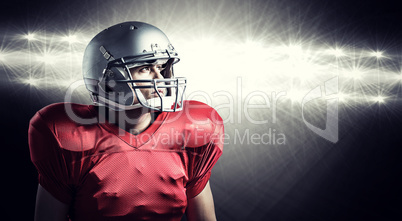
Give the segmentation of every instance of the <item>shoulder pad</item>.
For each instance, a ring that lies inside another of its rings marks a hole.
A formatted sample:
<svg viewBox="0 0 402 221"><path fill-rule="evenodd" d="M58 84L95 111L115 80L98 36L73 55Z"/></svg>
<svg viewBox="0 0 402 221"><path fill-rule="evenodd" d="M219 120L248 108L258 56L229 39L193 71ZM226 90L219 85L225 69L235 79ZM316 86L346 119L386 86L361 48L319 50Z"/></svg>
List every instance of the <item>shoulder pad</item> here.
<svg viewBox="0 0 402 221"><path fill-rule="evenodd" d="M182 123L183 127L183 131L185 139L186 147L197 147L202 146L211 142L219 142L216 140L220 140L223 135L224 126L222 119L215 109L204 103L196 101L185 101L183 106L183 110L179 112L180 116L177 123Z"/></svg>

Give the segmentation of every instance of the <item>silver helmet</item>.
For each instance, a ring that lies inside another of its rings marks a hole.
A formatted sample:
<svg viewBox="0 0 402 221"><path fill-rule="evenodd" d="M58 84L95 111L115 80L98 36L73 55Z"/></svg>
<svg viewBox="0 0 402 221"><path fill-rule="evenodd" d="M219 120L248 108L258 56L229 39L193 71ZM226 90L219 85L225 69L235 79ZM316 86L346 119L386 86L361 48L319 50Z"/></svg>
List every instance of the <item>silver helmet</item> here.
<svg viewBox="0 0 402 221"><path fill-rule="evenodd" d="M173 65L180 60L176 51L165 34L159 29L149 24L135 21L121 23L110 27L97 34L88 44L84 54L82 69L86 88L90 91L92 99L95 104L107 106L115 110L125 110L137 108L143 106L155 110L172 112L182 110L182 104L183 96L186 86L186 78L180 77L174 77L173 70ZM134 80L131 75L130 68L157 63L162 64L164 68L161 74L164 79ZM145 98L140 89L145 89L154 90L158 96L152 98ZM160 89L167 90L167 95L159 94Z"/></svg>

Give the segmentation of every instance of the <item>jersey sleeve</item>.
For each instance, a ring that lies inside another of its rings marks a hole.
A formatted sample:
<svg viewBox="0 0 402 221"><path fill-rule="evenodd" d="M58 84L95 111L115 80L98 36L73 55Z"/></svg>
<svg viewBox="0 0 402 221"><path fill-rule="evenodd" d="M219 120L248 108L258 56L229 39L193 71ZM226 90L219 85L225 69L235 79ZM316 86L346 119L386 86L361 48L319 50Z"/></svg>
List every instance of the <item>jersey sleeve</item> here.
<svg viewBox="0 0 402 221"><path fill-rule="evenodd" d="M54 128L54 123L44 120L40 112L37 112L35 116L31 119L29 127L28 136L31 160L35 166L38 172L38 178L39 184L53 196L60 201L67 204L71 204L73 193L73 189L69 177L68 166L66 165L68 160L63 153L63 151L59 144Z"/></svg>
<svg viewBox="0 0 402 221"><path fill-rule="evenodd" d="M211 171L214 166L222 154L223 148L224 126L222 120L215 110L213 111L216 116L214 120L210 121L212 125L212 130L208 131L202 136L198 133L195 137L208 137L209 142L199 147L193 148L188 148L189 154L189 180L186 187L187 189L187 197L192 198L198 195L205 187L211 175Z"/></svg>

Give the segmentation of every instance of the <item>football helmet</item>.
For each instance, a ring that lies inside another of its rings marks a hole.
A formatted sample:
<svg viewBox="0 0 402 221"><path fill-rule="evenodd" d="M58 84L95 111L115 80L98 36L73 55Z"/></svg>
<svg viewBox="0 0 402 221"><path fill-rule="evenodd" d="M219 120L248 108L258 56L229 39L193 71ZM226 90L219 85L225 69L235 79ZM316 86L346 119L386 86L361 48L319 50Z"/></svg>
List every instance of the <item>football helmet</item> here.
<svg viewBox="0 0 402 221"><path fill-rule="evenodd" d="M87 89L90 91L93 102L98 105L103 105L118 111L133 109L143 106L154 110L172 112L182 110L182 105L183 97L187 82L186 78L182 77L174 77L173 69L173 65L180 60L177 52L165 34L159 29L147 23L133 21L121 23L110 27L97 34L89 43L85 49L82 68L84 81ZM156 64L161 65L164 69L160 72L164 79L134 80L131 75L130 69L136 67L144 65L154 65ZM140 90L151 90L157 95L152 98L146 98ZM159 93L166 90L166 94Z"/></svg>

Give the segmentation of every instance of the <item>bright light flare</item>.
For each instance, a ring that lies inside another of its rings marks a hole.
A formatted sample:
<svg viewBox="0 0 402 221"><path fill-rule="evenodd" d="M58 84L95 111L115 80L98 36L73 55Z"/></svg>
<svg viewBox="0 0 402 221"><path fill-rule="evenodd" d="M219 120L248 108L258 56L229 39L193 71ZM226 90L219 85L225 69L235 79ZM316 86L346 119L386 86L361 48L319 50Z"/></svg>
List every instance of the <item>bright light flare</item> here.
<svg viewBox="0 0 402 221"><path fill-rule="evenodd" d="M292 102L302 103L304 97L308 92L308 90L304 89L294 88L289 89L291 90L286 91L286 96L284 96Z"/></svg>
<svg viewBox="0 0 402 221"><path fill-rule="evenodd" d="M23 78L22 83L32 86L36 87L37 86L38 86L40 81L39 79L35 79L35 78L30 77L26 79L24 79Z"/></svg>
<svg viewBox="0 0 402 221"><path fill-rule="evenodd" d="M243 97L255 91L262 91L268 94L273 91L286 91L284 98L294 104L301 103L310 90L336 75L340 78L345 85L354 87L345 87L343 91L335 95L339 101L345 104L359 104L364 101L383 103L388 99L383 96L372 97L366 94L372 94L372 88L381 81L392 80L392 84L402 83L402 73L384 73L384 78L377 78L379 68L385 67L388 63L377 62L376 66L369 54L378 58L385 57L382 51L375 52L367 50L351 50L347 47L327 46L323 48L309 44L303 45L297 43L273 45L251 39L241 43L235 43L221 40L216 36L205 36L187 41L180 41L177 47L184 59L175 70L183 73L189 78L194 79L190 82L189 92L200 90L210 92L216 91L218 87L237 97L237 90L243 90ZM75 35L50 35L26 34L25 39L32 40L44 44L31 45L25 50L18 49L10 52L4 48L0 48L0 57L1 65L12 71L8 72L19 76L24 73L23 77L18 77L18 82L42 89L49 88L58 88L62 90L70 85L74 80L81 79L81 72L80 67L84 49L83 33L77 31ZM204 76L206 72L214 76L214 82ZM335 60L332 56L339 57L345 56L348 58ZM35 78L28 76L35 72ZM241 85L235 80L241 78ZM357 83L350 86L349 82ZM80 43L68 46L66 42L70 44ZM206 62L208 65L199 65ZM19 37L19 41L24 40Z"/></svg>
<svg viewBox="0 0 402 221"><path fill-rule="evenodd" d="M387 97L379 95L377 96L372 98L373 101L377 103L385 103L385 101L387 98Z"/></svg>
<svg viewBox="0 0 402 221"><path fill-rule="evenodd" d="M70 44L72 44L78 42L77 36L75 35L68 35L70 36L66 36L62 38L62 40L68 42Z"/></svg>
<svg viewBox="0 0 402 221"><path fill-rule="evenodd" d="M371 52L370 55L377 58L378 59L383 58L384 57L383 52L379 51L374 51L376 52Z"/></svg>
<svg viewBox="0 0 402 221"><path fill-rule="evenodd" d="M394 76L394 79L398 81L402 81L402 73L400 74L398 74ZM0 54L0 56L1 56L1 55ZM0 58L0 60L1 60L1 59Z"/></svg>
<svg viewBox="0 0 402 221"><path fill-rule="evenodd" d="M343 50L339 48L334 48L336 49L332 49L328 50L329 54L331 54L335 56L336 57L341 57L346 55Z"/></svg>
<svg viewBox="0 0 402 221"><path fill-rule="evenodd" d="M40 62L42 62L46 64L52 64L56 62L57 60L56 56L48 54L44 54L46 55L38 56L37 55L36 60Z"/></svg>
<svg viewBox="0 0 402 221"><path fill-rule="evenodd" d="M36 40L35 35L31 33L28 34L24 36L26 40L27 39L29 41L31 41Z"/></svg>
<svg viewBox="0 0 402 221"><path fill-rule="evenodd" d="M303 51L301 45L290 45L286 47L285 50L288 55L294 58L298 58L302 57L303 53Z"/></svg>
<svg viewBox="0 0 402 221"><path fill-rule="evenodd" d="M357 69L354 69L350 71L345 74L346 76L351 78L355 80L359 80L362 79L363 75L363 72L361 70Z"/></svg>
<svg viewBox="0 0 402 221"><path fill-rule="evenodd" d="M347 102L348 99L350 99L350 95L342 92L339 92L337 95L339 102Z"/></svg>

